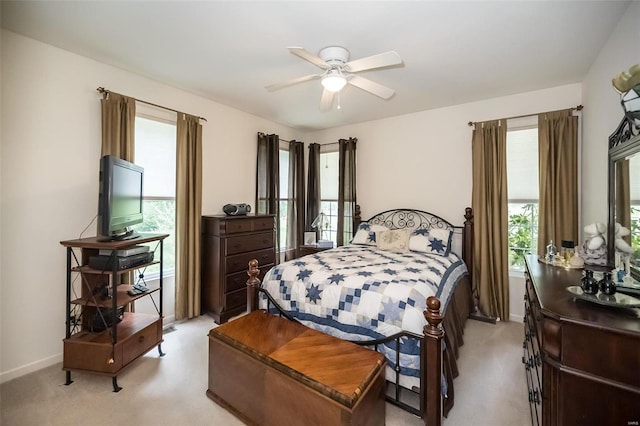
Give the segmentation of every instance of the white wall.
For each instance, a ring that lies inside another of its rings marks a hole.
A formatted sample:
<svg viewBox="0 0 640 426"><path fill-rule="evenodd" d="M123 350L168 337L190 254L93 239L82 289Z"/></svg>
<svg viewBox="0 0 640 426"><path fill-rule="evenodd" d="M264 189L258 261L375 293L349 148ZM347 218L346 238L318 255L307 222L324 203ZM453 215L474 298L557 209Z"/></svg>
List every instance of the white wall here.
<svg viewBox="0 0 640 426"><path fill-rule="evenodd" d="M608 156L608 137L615 130L622 119L624 113L620 103L620 97L612 85L611 79L622 71L627 71L631 65L640 63L640 2L634 1L629 7L595 61L583 83L583 97L585 104L584 115L582 160L583 170L582 176L583 186L582 209L584 225L599 221L607 224L608 217L607 206Z"/></svg>
<svg viewBox="0 0 640 426"><path fill-rule="evenodd" d="M65 249L58 243L62 240L78 238L97 213L98 170L100 153L100 95L95 88L102 86L117 92L207 118L203 126L203 214L222 213L221 207L227 202L254 202L255 182L256 132L277 133L286 139L299 138L291 129L139 76L3 30L1 36L1 121L0 181L1 187L0 233L2 237L0 273L1 297L0 380L4 381L60 361L65 327ZM165 317L173 317L173 286L168 285ZM83 236L96 235L94 223Z"/></svg>

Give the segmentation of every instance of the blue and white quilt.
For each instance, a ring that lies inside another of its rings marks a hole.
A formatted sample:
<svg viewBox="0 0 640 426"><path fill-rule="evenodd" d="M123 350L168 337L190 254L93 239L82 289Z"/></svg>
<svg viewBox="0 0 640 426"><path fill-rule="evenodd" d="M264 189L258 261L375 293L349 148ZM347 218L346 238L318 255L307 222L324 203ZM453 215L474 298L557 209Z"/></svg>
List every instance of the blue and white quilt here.
<svg viewBox="0 0 640 426"><path fill-rule="evenodd" d="M426 322L423 315L428 296L437 296L442 303L441 310L445 311L456 284L468 272L464 263L455 253L445 256L410 251L403 253L380 250L373 246L351 244L304 257L275 266L265 275L262 285L286 312L308 326L346 340L371 340L392 335L404 330L420 335ZM420 357L419 341L406 338L401 343L401 375L419 377ZM394 343L378 349L385 354L390 368L395 368ZM267 309L266 297L262 295L259 308Z"/></svg>

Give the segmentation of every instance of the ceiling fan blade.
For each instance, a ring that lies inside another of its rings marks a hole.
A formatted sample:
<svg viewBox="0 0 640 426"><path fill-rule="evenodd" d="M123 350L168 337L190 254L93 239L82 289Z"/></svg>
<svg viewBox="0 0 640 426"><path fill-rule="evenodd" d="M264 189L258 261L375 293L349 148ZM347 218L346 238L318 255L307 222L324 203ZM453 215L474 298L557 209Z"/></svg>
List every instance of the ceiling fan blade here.
<svg viewBox="0 0 640 426"><path fill-rule="evenodd" d="M295 55L317 66L322 69L327 69L331 67L323 60L319 57L309 52L301 47L289 47L290 52Z"/></svg>
<svg viewBox="0 0 640 426"><path fill-rule="evenodd" d="M269 85L265 87L268 91L273 91L281 89L289 86L307 81L313 80L322 77L322 74L312 74L314 75L309 75L297 78L274 84Z"/></svg>
<svg viewBox="0 0 640 426"><path fill-rule="evenodd" d="M354 75L349 78L348 82L354 86L373 94L383 99L388 99L394 95L395 91L385 86L379 84L371 80L355 75Z"/></svg>
<svg viewBox="0 0 640 426"><path fill-rule="evenodd" d="M336 92L331 92L325 89L323 89L322 96L321 95L320 110L322 111L326 111L330 110L332 106L335 93Z"/></svg>
<svg viewBox="0 0 640 426"><path fill-rule="evenodd" d="M374 55L354 60L345 64L345 68L351 72L357 72L372 69L402 64L402 60L398 53L394 51L390 51L383 53Z"/></svg>

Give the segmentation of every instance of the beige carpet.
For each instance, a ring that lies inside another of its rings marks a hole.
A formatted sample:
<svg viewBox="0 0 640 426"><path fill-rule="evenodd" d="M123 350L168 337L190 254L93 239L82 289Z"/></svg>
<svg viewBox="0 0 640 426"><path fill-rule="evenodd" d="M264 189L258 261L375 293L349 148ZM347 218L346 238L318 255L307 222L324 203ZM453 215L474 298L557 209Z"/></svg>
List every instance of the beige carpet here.
<svg viewBox="0 0 640 426"><path fill-rule="evenodd" d="M65 375L59 364L0 385L0 422L3 426L16 425L223 425L242 425L237 419L205 396L207 381L208 343L207 334L214 324L209 317L204 316L194 320L177 324L175 331L166 334L163 349L167 355L159 359L157 350L152 350L119 376L118 383L124 389L118 393L112 393L111 378L77 373L72 374L73 385L64 386ZM462 348L459 363L461 374L455 381L455 406L443 425L514 426L531 424L522 362L522 323L508 323L493 325L470 320L465 330L465 344ZM386 425L421 425L420 419L387 403Z"/></svg>

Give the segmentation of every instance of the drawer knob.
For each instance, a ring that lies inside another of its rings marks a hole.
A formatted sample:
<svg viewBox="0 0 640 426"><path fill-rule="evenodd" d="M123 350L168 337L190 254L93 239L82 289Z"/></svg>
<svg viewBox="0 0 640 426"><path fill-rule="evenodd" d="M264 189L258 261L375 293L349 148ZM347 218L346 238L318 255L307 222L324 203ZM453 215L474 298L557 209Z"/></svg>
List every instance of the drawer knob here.
<svg viewBox="0 0 640 426"><path fill-rule="evenodd" d="M139 343L143 343L145 339L144 335L141 335L138 337L138 341Z"/></svg>

